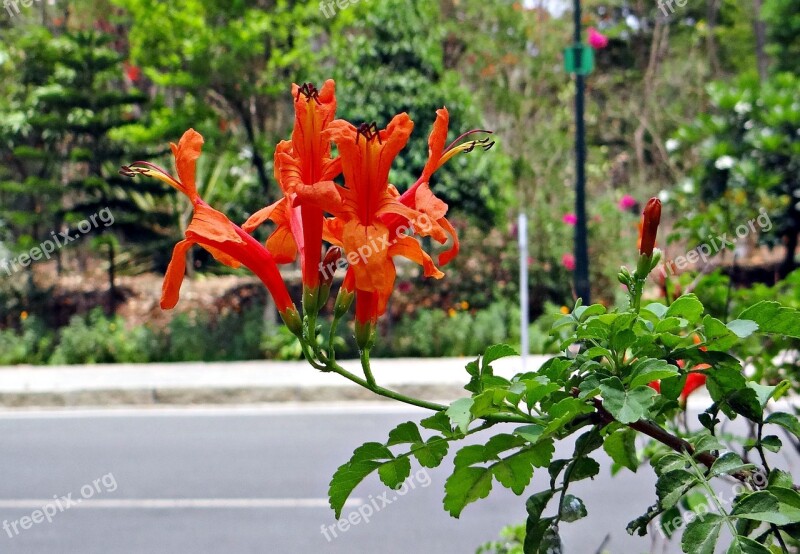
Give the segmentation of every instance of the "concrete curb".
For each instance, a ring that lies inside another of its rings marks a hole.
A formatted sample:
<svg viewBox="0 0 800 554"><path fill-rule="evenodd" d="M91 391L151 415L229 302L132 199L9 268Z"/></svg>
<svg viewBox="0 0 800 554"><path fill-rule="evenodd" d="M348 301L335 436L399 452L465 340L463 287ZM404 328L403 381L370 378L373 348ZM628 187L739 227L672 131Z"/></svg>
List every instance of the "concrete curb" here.
<svg viewBox="0 0 800 554"><path fill-rule="evenodd" d="M272 403L363 401L392 402L357 386L305 387L296 387L214 388L179 388L124 390L102 390L55 392L0 393L0 408L18 408L120 406L181 406L204 405L238 405ZM468 394L460 385L402 385L390 388L403 394L428 400L447 402Z"/></svg>
<svg viewBox="0 0 800 554"><path fill-rule="evenodd" d="M235 405L299 402L388 401L336 375L315 370L303 362L262 362L166 364L0 368L0 408L38 408L55 407ZM382 359L373 361L372 368L378 383L385 387L416 398L448 402L468 394L463 388L469 378L463 367L473 358L441 358L437 359ZM510 376L520 371L522 364L520 358L506 358L493 364L498 375ZM346 369L361 375L360 362L351 360L340 362ZM531 357L528 369L537 368L547 357Z"/></svg>

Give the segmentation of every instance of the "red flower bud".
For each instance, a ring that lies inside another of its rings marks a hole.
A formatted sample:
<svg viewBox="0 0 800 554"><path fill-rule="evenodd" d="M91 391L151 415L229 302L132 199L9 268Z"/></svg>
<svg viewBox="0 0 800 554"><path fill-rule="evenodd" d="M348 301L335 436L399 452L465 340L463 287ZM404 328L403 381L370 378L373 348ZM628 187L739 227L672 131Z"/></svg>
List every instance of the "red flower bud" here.
<svg viewBox="0 0 800 554"><path fill-rule="evenodd" d="M640 254L648 257L652 256L661 216L661 203L659 199L654 197L649 200L644 208L641 228L640 243L639 250Z"/></svg>

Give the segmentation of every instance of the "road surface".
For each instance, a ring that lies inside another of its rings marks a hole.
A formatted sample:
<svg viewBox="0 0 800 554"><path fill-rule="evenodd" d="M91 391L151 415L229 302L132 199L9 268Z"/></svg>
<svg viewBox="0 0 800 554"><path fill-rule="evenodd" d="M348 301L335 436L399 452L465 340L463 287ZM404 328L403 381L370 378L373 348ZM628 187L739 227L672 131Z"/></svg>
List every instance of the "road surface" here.
<svg viewBox="0 0 800 554"><path fill-rule="evenodd" d="M246 553L305 554L416 553L457 554L472 553L482 542L494 539L504 525L525 520L524 499L496 486L489 498L468 506L458 521L442 510L443 487L453 452L440 468L419 474L416 467L404 495L389 491L373 475L356 489L344 517L368 504L374 507L367 523L363 518L342 531L327 506L326 493L331 475L363 441L385 441L388 431L399 422L421 419L423 412L390 406L361 404L340 406L306 405L238 408L159 409L0 413L0 523L0 552L34 554L165 554ZM654 497L652 472L646 467L636 474L625 472L611 479L602 453L603 470L596 481L577 484L574 492L586 500L590 518L561 526L567 553L592 554L602 546L614 554L650 553L651 539L630 538L624 530L626 523L643 512ZM537 470L528 494L544 489L546 470ZM569 455L572 445L563 445L556 454ZM49 502L48 514L36 510Z"/></svg>

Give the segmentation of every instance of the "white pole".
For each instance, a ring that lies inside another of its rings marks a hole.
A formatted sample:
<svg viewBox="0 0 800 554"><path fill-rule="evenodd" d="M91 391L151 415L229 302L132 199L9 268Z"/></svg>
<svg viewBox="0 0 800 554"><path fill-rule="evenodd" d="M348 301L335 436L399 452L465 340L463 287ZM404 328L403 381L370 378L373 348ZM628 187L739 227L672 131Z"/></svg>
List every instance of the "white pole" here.
<svg viewBox="0 0 800 554"><path fill-rule="evenodd" d="M518 219L518 234L520 258L520 331L521 346L522 372L526 370L527 357L529 353L529 338L528 333L529 323L528 304L529 306L528 293L528 242L527 217L525 213L520 213Z"/></svg>

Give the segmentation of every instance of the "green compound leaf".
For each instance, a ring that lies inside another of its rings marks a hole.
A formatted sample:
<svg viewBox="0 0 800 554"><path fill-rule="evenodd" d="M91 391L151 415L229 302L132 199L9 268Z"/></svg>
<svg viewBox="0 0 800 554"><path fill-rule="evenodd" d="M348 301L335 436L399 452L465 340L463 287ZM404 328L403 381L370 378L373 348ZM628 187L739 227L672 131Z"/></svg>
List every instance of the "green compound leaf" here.
<svg viewBox="0 0 800 554"><path fill-rule="evenodd" d="M625 424L633 423L643 418L654 402L656 391L649 387L643 385L627 391L618 377L612 377L601 381L600 387L603 398L603 405L612 415L618 421Z"/></svg>

